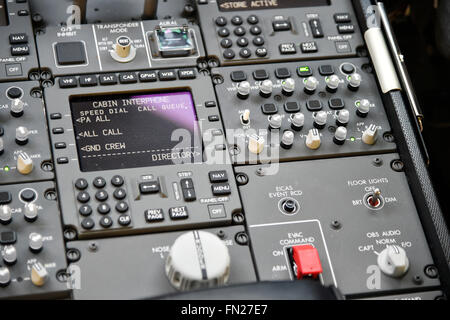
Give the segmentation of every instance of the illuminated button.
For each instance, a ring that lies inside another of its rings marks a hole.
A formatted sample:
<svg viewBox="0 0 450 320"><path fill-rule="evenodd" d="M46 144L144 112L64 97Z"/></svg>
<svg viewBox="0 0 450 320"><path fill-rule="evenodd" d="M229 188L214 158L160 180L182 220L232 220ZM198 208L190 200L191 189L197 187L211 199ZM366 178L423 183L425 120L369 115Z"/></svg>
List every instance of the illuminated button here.
<svg viewBox="0 0 450 320"><path fill-rule="evenodd" d="M317 278L323 271L318 251L311 245L301 245L292 247L292 257L295 263L296 275L297 279L303 279L304 277L308 277Z"/></svg>
<svg viewBox="0 0 450 320"><path fill-rule="evenodd" d="M24 207L24 217L26 221L31 222L35 221L38 217L38 208L36 204L32 203L26 203Z"/></svg>
<svg viewBox="0 0 450 320"><path fill-rule="evenodd" d="M304 91L309 94L313 94L316 90L319 84L319 82L315 77L311 76L304 80Z"/></svg>
<svg viewBox="0 0 450 320"><path fill-rule="evenodd" d="M31 271L31 277L32 283L36 286L40 287L44 285L47 281L49 277L49 275L45 267L39 262L35 262L32 266Z"/></svg>
<svg viewBox="0 0 450 320"><path fill-rule="evenodd" d="M326 126L328 114L324 111L319 111L321 112L317 112L314 117L314 127L318 129L322 129Z"/></svg>
<svg viewBox="0 0 450 320"><path fill-rule="evenodd" d="M291 78L288 78L282 82L282 93L286 96L292 96L295 90L295 80Z"/></svg>
<svg viewBox="0 0 450 320"><path fill-rule="evenodd" d="M251 135L248 139L248 148L251 153L256 154L260 154L263 150L264 149L265 141L263 137L256 135Z"/></svg>
<svg viewBox="0 0 450 320"><path fill-rule="evenodd" d="M15 117L19 117L23 115L24 111L24 104L22 100L20 99L14 99L11 103L11 111L10 109L11 114Z"/></svg>
<svg viewBox="0 0 450 320"><path fill-rule="evenodd" d="M3 248L3 259L6 265L12 265L16 263L17 261L17 252L16 248L12 245L8 245Z"/></svg>
<svg viewBox="0 0 450 320"><path fill-rule="evenodd" d="M297 73L299 77L307 77L312 76L313 73L311 68L308 66L301 66L297 68Z"/></svg>
<svg viewBox="0 0 450 320"><path fill-rule="evenodd" d="M297 113L293 115L292 114L290 118L291 120L291 128L296 131L299 131L303 129L304 123L305 118L303 113Z"/></svg>
<svg viewBox="0 0 450 320"><path fill-rule="evenodd" d="M291 131L288 130L283 133L283 134L280 145L281 145L281 147L285 149L289 149L292 148L294 141L294 133Z"/></svg>
<svg viewBox="0 0 450 320"><path fill-rule="evenodd" d="M341 126L336 129L335 134L333 139L334 143L338 145L342 145L345 143L347 135L347 130L346 128Z"/></svg>
<svg viewBox="0 0 450 320"><path fill-rule="evenodd" d="M43 248L43 238L41 234L37 233L31 233L29 236L29 248L32 252L36 253L40 252Z"/></svg>
<svg viewBox="0 0 450 320"><path fill-rule="evenodd" d="M4 225L11 223L12 219L12 212L11 208L7 205L3 205L1 206L0 207L0 223Z"/></svg>
<svg viewBox="0 0 450 320"><path fill-rule="evenodd" d="M312 150L315 150L319 148L321 144L321 140L319 132L317 129L311 129L308 134L305 142L307 147Z"/></svg>
<svg viewBox="0 0 450 320"><path fill-rule="evenodd" d="M350 116L350 112L348 110L344 109L339 111L338 111L337 115L336 124L339 126L344 126L344 127L348 124Z"/></svg>
<svg viewBox="0 0 450 320"><path fill-rule="evenodd" d="M17 162L17 168L18 172L24 175L30 174L33 170L34 166L33 164L33 160L24 152L22 152L18 155Z"/></svg>
<svg viewBox="0 0 450 320"><path fill-rule="evenodd" d="M383 273L389 276L397 278L404 276L407 272L409 268L409 260L405 251L402 247L395 245L390 245L382 251L378 256L377 261L378 265Z"/></svg>
<svg viewBox="0 0 450 320"><path fill-rule="evenodd" d="M376 126L377 125L371 124L363 133L362 137L362 141L366 144L369 145L373 145L376 143L378 135L378 130Z"/></svg>
<svg viewBox="0 0 450 320"><path fill-rule="evenodd" d="M19 145L24 145L28 143L28 138L30 134L29 130L25 127L21 126L16 128L16 143Z"/></svg>
<svg viewBox="0 0 450 320"><path fill-rule="evenodd" d="M348 87L350 90L354 91L358 90L361 84L362 80L362 79L361 75L357 73L354 73L348 76L347 75Z"/></svg>
<svg viewBox="0 0 450 320"><path fill-rule="evenodd" d="M357 108L356 112L359 117L366 118L370 111L370 101L366 99L362 99L362 100L356 103Z"/></svg>

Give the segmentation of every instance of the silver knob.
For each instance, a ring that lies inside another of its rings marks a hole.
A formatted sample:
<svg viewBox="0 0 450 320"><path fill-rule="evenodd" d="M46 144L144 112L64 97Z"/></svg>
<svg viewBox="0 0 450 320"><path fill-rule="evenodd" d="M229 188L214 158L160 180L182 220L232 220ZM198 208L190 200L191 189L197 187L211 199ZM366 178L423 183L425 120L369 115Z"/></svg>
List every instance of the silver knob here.
<svg viewBox="0 0 450 320"><path fill-rule="evenodd" d="M337 115L336 124L339 126L345 126L348 124L350 117L350 113L348 110L344 109L339 111L338 111Z"/></svg>
<svg viewBox="0 0 450 320"><path fill-rule="evenodd" d="M36 253L41 251L43 248L43 238L41 234L37 233L31 233L29 236L29 248L32 252Z"/></svg>
<svg viewBox="0 0 450 320"><path fill-rule="evenodd" d="M369 114L370 108L370 101L366 99L362 99L361 101L357 102L357 110L356 112L358 116L365 118Z"/></svg>
<svg viewBox="0 0 450 320"><path fill-rule="evenodd" d="M337 145L342 145L345 143L347 136L347 130L346 128L341 126L336 129L335 134L333 140Z"/></svg>
<svg viewBox="0 0 450 320"><path fill-rule="evenodd" d="M23 115L24 111L24 104L22 100L20 99L13 99L11 103L11 114L15 117L19 117Z"/></svg>
<svg viewBox="0 0 450 320"><path fill-rule="evenodd" d="M309 94L313 94L317 88L319 84L319 81L314 77L312 76L305 79L304 78L304 82L305 88L304 86L304 91Z"/></svg>
<svg viewBox="0 0 450 320"><path fill-rule="evenodd" d="M292 131L288 130L283 133L283 134L280 145L285 149L289 149L292 148L294 141L294 134Z"/></svg>
<svg viewBox="0 0 450 320"><path fill-rule="evenodd" d="M32 203L26 203L24 206L24 217L28 222L32 222L36 220L38 217L38 208L36 204Z"/></svg>
<svg viewBox="0 0 450 320"><path fill-rule="evenodd" d="M357 73L353 73L347 77L348 84L348 88L353 91L355 91L359 89L360 85L361 85L362 79L361 75Z"/></svg>
<svg viewBox="0 0 450 320"><path fill-rule="evenodd" d="M278 114L274 114L276 115L273 115L268 118L269 124L269 128L272 130L276 130L280 129L280 128L282 124L282 116Z"/></svg>
<svg viewBox="0 0 450 320"><path fill-rule="evenodd" d="M21 126L16 128L16 143L20 145L24 145L28 143L28 138L30 134L29 130L25 127Z"/></svg>
<svg viewBox="0 0 450 320"><path fill-rule="evenodd" d="M285 79L282 83L282 93L287 96L292 96L295 90L295 80L291 78L287 78L289 79Z"/></svg>
<svg viewBox="0 0 450 320"><path fill-rule="evenodd" d="M273 89L273 82L270 80L264 80L260 85L260 95L265 98L267 98L271 96Z"/></svg>
<svg viewBox="0 0 450 320"><path fill-rule="evenodd" d="M12 212L11 208L7 205L2 205L4 206L0 206L0 223L4 225L5 225L9 224L12 220Z"/></svg>
<svg viewBox="0 0 450 320"><path fill-rule="evenodd" d="M11 280L11 275L9 269L6 267L0 267L0 285L1 287L5 287L8 286Z"/></svg>
<svg viewBox="0 0 450 320"><path fill-rule="evenodd" d="M4 152L4 143L3 138L0 137L0 154L1 156Z"/></svg>
<svg viewBox="0 0 450 320"><path fill-rule="evenodd" d="M296 131L300 131L303 127L305 118L303 113L297 113L293 115L292 114L290 118L291 120L291 128Z"/></svg>
<svg viewBox="0 0 450 320"><path fill-rule="evenodd" d="M246 99L249 97L251 90L251 86L249 82L247 81L243 81L239 83L237 87L237 96L241 99Z"/></svg>
<svg viewBox="0 0 450 320"><path fill-rule="evenodd" d="M326 125L328 116L327 112L323 111L318 111L314 116L314 127L318 129L323 129Z"/></svg>
<svg viewBox="0 0 450 320"><path fill-rule="evenodd" d="M17 260L17 253L16 248L12 245L8 245L4 247L3 252L3 259L6 264L11 265L15 264Z"/></svg>
<svg viewBox="0 0 450 320"><path fill-rule="evenodd" d="M336 75L332 75L326 78L326 80L327 90L332 93L336 92L339 86L340 82L340 78Z"/></svg>

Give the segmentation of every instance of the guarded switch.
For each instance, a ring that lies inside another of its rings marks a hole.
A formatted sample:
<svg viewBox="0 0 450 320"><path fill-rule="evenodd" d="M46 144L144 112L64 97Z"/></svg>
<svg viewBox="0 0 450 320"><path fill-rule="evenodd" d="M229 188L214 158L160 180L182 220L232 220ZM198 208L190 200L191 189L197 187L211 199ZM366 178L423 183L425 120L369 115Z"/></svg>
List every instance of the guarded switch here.
<svg viewBox="0 0 450 320"><path fill-rule="evenodd" d="M302 279L305 277L311 277L315 279L320 275L323 271L320 259L319 254L316 248L311 245L301 245L292 247L292 257L294 261L294 270L296 274L297 279Z"/></svg>
<svg viewBox="0 0 450 320"><path fill-rule="evenodd" d="M389 276L399 278L406 274L409 268L409 260L406 253L404 249L399 246L395 245L390 245L381 252L378 256L377 263L383 273Z"/></svg>

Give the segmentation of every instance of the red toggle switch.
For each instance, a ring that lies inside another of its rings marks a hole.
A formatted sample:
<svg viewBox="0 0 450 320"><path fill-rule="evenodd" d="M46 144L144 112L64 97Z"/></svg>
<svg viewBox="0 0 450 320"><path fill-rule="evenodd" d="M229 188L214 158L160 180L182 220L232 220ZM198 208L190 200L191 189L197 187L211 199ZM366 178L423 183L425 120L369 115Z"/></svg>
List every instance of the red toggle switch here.
<svg viewBox="0 0 450 320"><path fill-rule="evenodd" d="M317 249L311 245L301 245L292 247L292 252L294 261L297 267L297 279L301 279L306 276L310 276L314 278L318 278L316 277L323 272L322 267Z"/></svg>

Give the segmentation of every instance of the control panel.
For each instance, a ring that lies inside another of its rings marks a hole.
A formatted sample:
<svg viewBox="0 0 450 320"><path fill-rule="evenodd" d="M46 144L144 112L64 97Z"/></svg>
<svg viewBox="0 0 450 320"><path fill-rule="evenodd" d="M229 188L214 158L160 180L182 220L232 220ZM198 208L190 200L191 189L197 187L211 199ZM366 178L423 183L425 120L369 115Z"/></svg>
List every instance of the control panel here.
<svg viewBox="0 0 450 320"><path fill-rule="evenodd" d="M355 56L359 47L363 47L363 42L354 12L350 1L293 1L289 0L267 1L232 1L226 0L208 1L198 0L198 11L203 34L206 39L212 39L205 43L208 56L214 57L223 65L249 64L301 60L308 60L320 58Z"/></svg>
<svg viewBox="0 0 450 320"><path fill-rule="evenodd" d="M232 149L233 162L239 164L261 162L273 162L324 157L374 153L394 151L396 147L380 95L373 89L377 84L368 60L364 58L350 58L337 60L296 62L253 66L217 68L212 70L213 75L220 78L215 87L222 114L228 142Z"/></svg>
<svg viewBox="0 0 450 320"><path fill-rule="evenodd" d="M32 25L31 21L29 5L27 1L16 1L0 0L0 28L1 32L0 39L2 45L0 49L0 82L14 81L19 80L27 80L30 75L30 71L38 71L38 61Z"/></svg>
<svg viewBox="0 0 450 320"><path fill-rule="evenodd" d="M329 159L278 164L277 172L266 166L246 166L237 168L238 175L246 176L247 184L240 187L244 210L255 256L256 269L261 280L277 280L314 278L326 284L337 286L346 297L353 298L404 290L428 290L439 285L439 280L425 271L433 263L405 176L398 164L398 154L327 160Z"/></svg>
<svg viewBox="0 0 450 320"><path fill-rule="evenodd" d="M61 298L68 297L70 292L65 280L61 275L65 273L67 266L65 256L65 250L62 235L61 221L56 196L55 184L51 182L42 182L17 185L0 186L0 246L1 250L0 273L0 298Z"/></svg>
<svg viewBox="0 0 450 320"><path fill-rule="evenodd" d="M0 92L2 93L0 97L0 185L5 184L52 179L54 176L48 136L47 126L41 90L39 82L29 82L4 83L0 84Z"/></svg>

